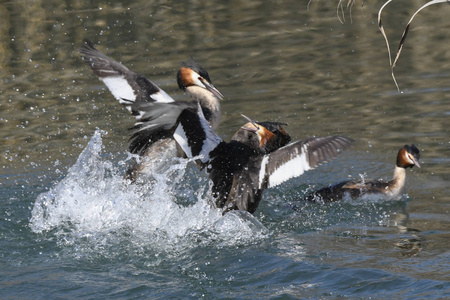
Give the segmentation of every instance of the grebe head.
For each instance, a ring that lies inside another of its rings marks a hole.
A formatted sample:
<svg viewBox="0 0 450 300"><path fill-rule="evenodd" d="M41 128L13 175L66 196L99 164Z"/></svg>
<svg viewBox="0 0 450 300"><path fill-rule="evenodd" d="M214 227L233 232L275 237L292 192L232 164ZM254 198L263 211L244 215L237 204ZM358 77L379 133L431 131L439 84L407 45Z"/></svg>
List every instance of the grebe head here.
<svg viewBox="0 0 450 300"><path fill-rule="evenodd" d="M286 145L290 142L290 137L283 128L283 126L288 124L277 122L258 122L251 119L244 115L241 115L246 119L249 121L249 122L242 126L240 130L233 136L232 140L236 140L241 142L255 149L259 149L265 153L269 153L282 147Z"/></svg>
<svg viewBox="0 0 450 300"><path fill-rule="evenodd" d="M406 145L399 150L397 157L397 166L399 167L406 168L416 166L420 168L419 160L420 156L420 152L418 148L414 145L410 145L412 146Z"/></svg>
<svg viewBox="0 0 450 300"><path fill-rule="evenodd" d="M201 67L192 57L186 62L182 62L179 64L183 67L177 72L177 80L179 88L185 91L188 87L193 86L197 86L205 89L212 93L215 97L222 101L223 95L215 88L210 79L209 75L206 70Z"/></svg>

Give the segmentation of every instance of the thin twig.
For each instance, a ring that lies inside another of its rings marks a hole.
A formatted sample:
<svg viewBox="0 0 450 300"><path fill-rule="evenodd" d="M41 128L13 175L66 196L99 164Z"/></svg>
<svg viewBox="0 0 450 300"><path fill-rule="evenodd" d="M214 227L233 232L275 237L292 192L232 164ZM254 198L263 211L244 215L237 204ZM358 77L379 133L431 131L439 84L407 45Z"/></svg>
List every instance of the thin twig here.
<svg viewBox="0 0 450 300"><path fill-rule="evenodd" d="M450 3L450 0L432 0L425 4L416 11L412 16L406 26L401 37L396 55L394 61L392 62L391 52L388 39L386 35L382 24L381 17L381 11L393 0L388 0L380 9L378 13L378 25L379 29L383 36L385 40L388 51L389 62L391 67L391 75L396 86L398 91L400 91L399 87L395 78L394 69L397 63L401 53L409 31L410 25L413 20L418 13L424 8L434 4L443 3Z"/></svg>
<svg viewBox="0 0 450 300"><path fill-rule="evenodd" d="M392 69L392 60L390 47L388 39L383 27L381 19L381 14L383 10L392 0L388 0L380 9L378 13L378 25L379 29L383 36L385 40L388 53L389 63L391 67L391 71ZM400 91L399 87L396 81L395 76L394 77L392 72L392 77L396 86L398 91Z"/></svg>

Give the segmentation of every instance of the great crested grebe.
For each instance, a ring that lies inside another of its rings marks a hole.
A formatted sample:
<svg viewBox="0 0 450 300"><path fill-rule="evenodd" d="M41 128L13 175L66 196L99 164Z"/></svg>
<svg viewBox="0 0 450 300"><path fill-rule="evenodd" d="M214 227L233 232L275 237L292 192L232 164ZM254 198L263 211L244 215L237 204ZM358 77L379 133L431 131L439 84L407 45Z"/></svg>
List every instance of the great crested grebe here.
<svg viewBox="0 0 450 300"><path fill-rule="evenodd" d="M397 159L394 171L393 179L389 181L377 180L353 180L341 182L318 190L309 194L305 198L305 200L315 202L331 202L339 200L343 198L347 195L354 199L366 195L379 195L391 199L396 199L401 197L405 185L406 169L415 166L420 167L419 161L420 153L417 147L413 145L406 145L400 149L397 155Z"/></svg>
<svg viewBox="0 0 450 300"><path fill-rule="evenodd" d="M155 84L143 76L135 73L123 65L97 50L92 42L85 40L80 50L84 60L99 78L108 88L115 98L129 110L136 118L136 124L131 128L133 132L130 141L129 151L140 156L139 162L135 160L125 176L134 181L140 173L149 173L155 169L155 165L164 165L164 158L182 155L182 151L177 150L176 143L171 137L179 115L185 108L192 107L196 109L198 102L207 120L214 129L220 122L221 111L220 101L224 97L213 85L207 72L192 58L186 62L182 62L177 74L178 87L190 96L191 102L176 101Z"/></svg>
<svg viewBox="0 0 450 300"><path fill-rule="evenodd" d="M288 144L290 140L289 136L284 130L282 126L287 124L275 122L258 122L250 120L235 133L230 142L225 142L215 134L204 117L200 106L196 111L186 108L179 116L179 124L175 132L174 137L188 157L198 158L197 162L206 169L213 184L212 190L217 208L224 208L223 213L232 210L245 210L251 213L255 212L266 188L274 187L291 178L300 176L305 172L336 157L343 150L350 146L353 140L342 136L314 137Z"/></svg>

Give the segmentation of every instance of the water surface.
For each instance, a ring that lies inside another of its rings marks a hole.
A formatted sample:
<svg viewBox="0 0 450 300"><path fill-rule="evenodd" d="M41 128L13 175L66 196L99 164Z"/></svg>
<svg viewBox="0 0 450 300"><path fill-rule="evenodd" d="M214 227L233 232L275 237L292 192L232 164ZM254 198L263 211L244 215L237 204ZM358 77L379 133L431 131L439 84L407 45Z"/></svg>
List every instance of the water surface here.
<svg viewBox="0 0 450 300"><path fill-rule="evenodd" d="M445 298L450 296L449 239L450 96L448 5L434 5L421 12L414 22L395 72L402 92L398 93L392 80L384 41L377 27L377 13L383 1L360 1L337 15L336 1L301 1L189 2L163 1L86 2L78 1L16 1L0 4L0 82L0 162L1 291L4 298L18 298L234 298ZM178 101L186 98L176 85L175 74L180 62L192 56L207 69L216 87L226 96L222 104L224 115L218 132L225 141L244 123L240 112L258 120L275 120L289 123L287 128L294 141L309 136L339 134L354 138L358 142L336 160L266 192L256 214L231 213L224 216L208 205L208 180L187 161L178 161L151 183L127 187L122 178L130 158L127 152L128 130L134 119L120 106L80 58L78 51L84 37L99 43L97 48L155 82ZM407 171L407 193L400 201L357 200L321 206L298 202L308 190L351 177L390 178L398 149L404 145L414 143L421 151L421 167ZM383 23L394 50L408 19L422 2L397 0L385 8Z"/></svg>

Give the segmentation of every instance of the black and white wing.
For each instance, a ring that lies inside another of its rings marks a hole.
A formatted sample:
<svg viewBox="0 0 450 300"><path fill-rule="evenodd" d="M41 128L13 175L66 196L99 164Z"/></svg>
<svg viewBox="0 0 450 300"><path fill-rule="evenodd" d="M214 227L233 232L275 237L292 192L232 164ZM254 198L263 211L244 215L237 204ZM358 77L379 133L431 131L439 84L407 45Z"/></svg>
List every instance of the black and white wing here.
<svg viewBox="0 0 450 300"><path fill-rule="evenodd" d="M209 123L205 118L202 109L198 103L196 109L191 108L183 110L179 116L178 121L179 123L173 135L175 139L187 156L190 158L199 156L200 161L205 164L210 161L210 154L219 144L223 142L221 138L213 131Z"/></svg>
<svg viewBox="0 0 450 300"><path fill-rule="evenodd" d="M84 60L92 69L99 78L105 84L116 99L134 114L138 114L132 104L139 102L159 102L166 103L175 101L169 95L155 84L146 78L131 71L125 66L102 53L95 48L92 42L85 40L80 50Z"/></svg>
<svg viewBox="0 0 450 300"><path fill-rule="evenodd" d="M271 153L266 155L262 158L259 176L259 188L273 187L282 183L291 178L300 176L305 172L331 160L338 156L344 150L350 146L355 141L349 138L340 136L329 136L327 137L318 137L305 139L285 146Z"/></svg>
<svg viewBox="0 0 450 300"><path fill-rule="evenodd" d="M143 155L150 146L155 142L161 139L172 138L173 133L178 123L178 119L183 110L196 107L196 103L186 102L173 102L169 103L147 102L138 102L133 106L137 113L136 117L137 119L135 125L131 129L133 132L130 141L129 151L132 153Z"/></svg>

